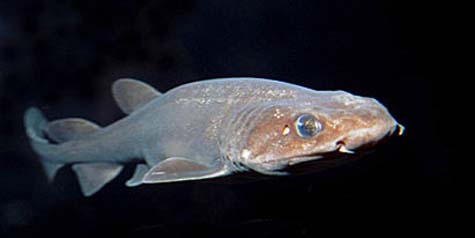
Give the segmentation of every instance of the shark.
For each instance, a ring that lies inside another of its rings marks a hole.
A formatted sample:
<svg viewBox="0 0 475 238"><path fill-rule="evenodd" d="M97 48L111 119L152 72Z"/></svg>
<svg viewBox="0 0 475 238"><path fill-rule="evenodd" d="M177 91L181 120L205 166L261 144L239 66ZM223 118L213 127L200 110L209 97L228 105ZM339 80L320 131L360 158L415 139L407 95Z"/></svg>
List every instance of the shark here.
<svg viewBox="0 0 475 238"><path fill-rule="evenodd" d="M265 175L282 175L289 174L283 169L303 162L320 160L331 154L353 154L361 148L374 145L390 135L403 133L404 127L395 120L384 106L375 99L356 95L343 91L320 91L271 79L243 77L202 80L185 84L162 93L146 83L133 79L125 78L115 81L112 86L112 94L120 109L127 115L121 119L105 127L81 118L68 118L49 121L37 107L28 108L24 115L24 125L32 148L38 155L48 178L51 182L59 169L69 164L77 176L82 193L87 197L96 193L120 173L126 163L136 162L135 172L125 185L131 187L141 185L216 178L250 170Z"/></svg>

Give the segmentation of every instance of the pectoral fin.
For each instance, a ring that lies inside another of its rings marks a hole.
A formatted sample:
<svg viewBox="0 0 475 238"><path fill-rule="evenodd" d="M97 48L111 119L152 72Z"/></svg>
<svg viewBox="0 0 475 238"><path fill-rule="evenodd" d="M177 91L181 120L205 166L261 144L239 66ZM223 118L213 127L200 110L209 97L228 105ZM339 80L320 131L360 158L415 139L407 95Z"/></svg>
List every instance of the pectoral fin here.
<svg viewBox="0 0 475 238"><path fill-rule="evenodd" d="M220 163L215 164L210 166L199 163L186 158L178 157L171 157L159 163L153 167L145 174L142 182L147 184L156 183L160 183L191 180L196 180L217 177L225 175L229 173L228 169Z"/></svg>

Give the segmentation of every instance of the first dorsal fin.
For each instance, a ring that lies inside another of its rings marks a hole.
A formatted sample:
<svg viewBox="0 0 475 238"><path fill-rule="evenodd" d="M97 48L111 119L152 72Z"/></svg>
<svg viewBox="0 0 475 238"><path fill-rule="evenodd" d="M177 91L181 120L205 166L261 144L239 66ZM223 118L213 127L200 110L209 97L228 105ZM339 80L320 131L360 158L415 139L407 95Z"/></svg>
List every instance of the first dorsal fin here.
<svg viewBox="0 0 475 238"><path fill-rule="evenodd" d="M155 98L161 94L159 92L149 85L140 81L132 79L124 78L125 79L120 79L114 82L112 86L112 90L113 96L118 105L124 113L129 114Z"/></svg>
<svg viewBox="0 0 475 238"><path fill-rule="evenodd" d="M98 125L92 122L79 118L67 118L65 119L61 119L53 121L48 124L46 128L46 134L53 140L60 143L72 140L77 140L83 138L101 128Z"/></svg>

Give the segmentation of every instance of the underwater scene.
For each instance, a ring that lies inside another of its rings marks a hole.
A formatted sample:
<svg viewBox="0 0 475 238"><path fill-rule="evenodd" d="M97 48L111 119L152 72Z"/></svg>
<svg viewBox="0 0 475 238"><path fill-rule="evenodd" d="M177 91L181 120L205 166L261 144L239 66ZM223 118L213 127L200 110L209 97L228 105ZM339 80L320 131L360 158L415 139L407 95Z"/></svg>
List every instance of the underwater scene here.
<svg viewBox="0 0 475 238"><path fill-rule="evenodd" d="M70 1L52 0L24 1L2 0L0 4L0 237L320 237L324 235L396 235L442 233L448 230L446 213L453 213L452 180L449 170L450 148L442 109L449 107L439 92L444 87L436 81L432 17L431 6L418 2L359 0L266 0L260 1L202 0Z"/></svg>

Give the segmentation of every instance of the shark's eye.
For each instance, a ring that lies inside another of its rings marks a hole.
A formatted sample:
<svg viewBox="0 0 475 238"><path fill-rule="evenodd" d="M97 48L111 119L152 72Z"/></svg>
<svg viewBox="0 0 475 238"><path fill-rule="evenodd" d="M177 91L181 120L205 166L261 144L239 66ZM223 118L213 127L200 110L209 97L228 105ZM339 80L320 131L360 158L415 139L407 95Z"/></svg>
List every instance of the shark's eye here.
<svg viewBox="0 0 475 238"><path fill-rule="evenodd" d="M321 131L322 127L321 123L317 121L315 117L309 114L303 114L299 116L295 122L295 125L297 133L300 137L305 138L309 138L314 136L320 131Z"/></svg>

